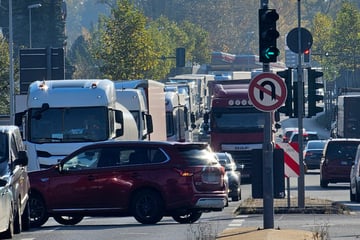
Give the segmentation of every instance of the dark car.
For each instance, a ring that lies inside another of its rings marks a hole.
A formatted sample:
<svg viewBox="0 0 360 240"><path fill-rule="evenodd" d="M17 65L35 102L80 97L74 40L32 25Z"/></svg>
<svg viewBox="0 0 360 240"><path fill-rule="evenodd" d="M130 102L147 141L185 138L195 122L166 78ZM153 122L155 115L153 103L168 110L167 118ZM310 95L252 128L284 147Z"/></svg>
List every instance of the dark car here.
<svg viewBox="0 0 360 240"><path fill-rule="evenodd" d="M232 201L239 201L241 198L241 175L240 171L237 171L237 166L231 154L226 152L216 152L216 155L220 164L224 167L226 172L228 184L228 193L229 199L230 197Z"/></svg>
<svg viewBox="0 0 360 240"><path fill-rule="evenodd" d="M30 184L26 168L28 161L20 133L19 128L15 126L0 126L0 239L8 238L12 238L13 234L19 233L23 230L29 230L30 224L28 202L29 196Z"/></svg>
<svg viewBox="0 0 360 240"><path fill-rule="evenodd" d="M225 172L223 167L219 164L207 143L189 143L142 141L109 141L85 146L66 157L58 164L48 169L29 173L31 185L30 203L32 224L38 227L44 224L52 216L59 224L72 225L79 223L86 216L134 216L137 221L144 224L154 224L158 222L165 216L170 216L179 223L191 223L197 221L203 212L214 211L221 211L227 203L226 185L224 181Z"/></svg>
<svg viewBox="0 0 360 240"><path fill-rule="evenodd" d="M358 146L360 142L360 139L351 139L337 138L328 140L325 145L321 160L320 167L320 186L326 188L329 183L346 182L350 182L350 175L351 167L353 164Z"/></svg>
<svg viewBox="0 0 360 240"><path fill-rule="evenodd" d="M202 122L200 125L198 135L198 141L203 142L209 142L210 140L210 123L208 122L209 123Z"/></svg>
<svg viewBox="0 0 360 240"><path fill-rule="evenodd" d="M304 165L305 165L307 170L314 169L320 169L320 164L321 158L326 141L327 140L311 140L307 142L305 148L303 152Z"/></svg>
<svg viewBox="0 0 360 240"><path fill-rule="evenodd" d="M354 163L351 168L350 175L350 200L353 201L360 202L360 145L359 145L356 152Z"/></svg>

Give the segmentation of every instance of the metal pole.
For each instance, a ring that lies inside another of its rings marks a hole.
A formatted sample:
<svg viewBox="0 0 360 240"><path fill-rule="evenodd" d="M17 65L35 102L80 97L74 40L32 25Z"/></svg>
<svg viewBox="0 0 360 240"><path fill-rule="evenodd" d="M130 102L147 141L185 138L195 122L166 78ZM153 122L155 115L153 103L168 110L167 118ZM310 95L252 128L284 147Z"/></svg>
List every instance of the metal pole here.
<svg viewBox="0 0 360 240"><path fill-rule="evenodd" d="M274 205L273 182L273 150L274 148L272 140L272 120L273 112L267 112L265 115L264 136L263 157L262 162L263 160L263 201L264 215L263 219L264 229L269 229L274 228ZM269 63L263 63L263 72L270 72L270 67ZM262 0L260 4L261 4L260 8L268 8L268 0Z"/></svg>
<svg viewBox="0 0 360 240"><path fill-rule="evenodd" d="M40 3L34 4L28 6L29 12L29 48L32 48L32 11L31 13L33 7L34 8L40 8L42 5Z"/></svg>
<svg viewBox="0 0 360 240"><path fill-rule="evenodd" d="M28 10L29 8L29 48L32 48L32 26L31 21L32 23L31 14L31 9L33 8L29 7Z"/></svg>
<svg viewBox="0 0 360 240"><path fill-rule="evenodd" d="M15 102L14 83L14 70L13 51L13 29L12 10L12 0L9 0L9 61L10 67L9 71L10 91L10 100L9 98L10 106L10 124L14 124L15 122Z"/></svg>
<svg viewBox="0 0 360 240"><path fill-rule="evenodd" d="M303 88L303 75L301 59L301 51L302 47L301 42L301 3L300 5L301 0L298 0L298 50L299 48L298 55L298 66L297 70L298 80L298 127L299 130L298 132L299 138L298 136L299 150L299 159L300 175L298 179L298 208L305 208L304 198L305 200L304 193L304 169L302 149L303 149L303 123L302 121L304 109L303 108L304 104L303 93L304 89Z"/></svg>

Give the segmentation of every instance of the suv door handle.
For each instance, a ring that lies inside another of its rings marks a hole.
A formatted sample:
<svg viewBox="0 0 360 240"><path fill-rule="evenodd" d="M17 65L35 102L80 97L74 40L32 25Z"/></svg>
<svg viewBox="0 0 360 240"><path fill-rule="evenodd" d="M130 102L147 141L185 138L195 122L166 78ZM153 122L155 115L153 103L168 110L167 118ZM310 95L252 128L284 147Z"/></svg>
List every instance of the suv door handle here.
<svg viewBox="0 0 360 240"><path fill-rule="evenodd" d="M89 181L93 181L97 178L95 176L91 175L89 175L88 178Z"/></svg>

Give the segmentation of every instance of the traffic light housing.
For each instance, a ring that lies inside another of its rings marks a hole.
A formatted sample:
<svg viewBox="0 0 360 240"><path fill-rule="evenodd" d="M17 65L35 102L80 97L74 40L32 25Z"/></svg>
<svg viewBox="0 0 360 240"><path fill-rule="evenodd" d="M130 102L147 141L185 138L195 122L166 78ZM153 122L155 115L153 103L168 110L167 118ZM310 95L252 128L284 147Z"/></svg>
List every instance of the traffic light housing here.
<svg viewBox="0 0 360 240"><path fill-rule="evenodd" d="M308 71L308 117L310 117L314 116L318 113L323 111L323 107L319 107L317 106L317 102L323 100L323 96L317 93L317 89L324 88L324 84L316 79L319 78L323 76L323 72L317 71L309 68Z"/></svg>
<svg viewBox="0 0 360 240"><path fill-rule="evenodd" d="M185 48L176 48L176 67L185 67Z"/></svg>
<svg viewBox="0 0 360 240"><path fill-rule="evenodd" d="M285 101L285 105L280 107L278 110L278 112L283 113L287 116L292 117L293 115L293 102L292 79L292 70L290 69L285 69L287 70L277 72L277 76L278 75L285 80L285 84L287 89L287 96Z"/></svg>
<svg viewBox="0 0 360 240"><path fill-rule="evenodd" d="M276 29L276 22L279 18L279 16L275 9L268 9L264 8L259 10L259 60L264 63L277 62L277 57L280 53L277 47L277 38L280 36L278 31Z"/></svg>

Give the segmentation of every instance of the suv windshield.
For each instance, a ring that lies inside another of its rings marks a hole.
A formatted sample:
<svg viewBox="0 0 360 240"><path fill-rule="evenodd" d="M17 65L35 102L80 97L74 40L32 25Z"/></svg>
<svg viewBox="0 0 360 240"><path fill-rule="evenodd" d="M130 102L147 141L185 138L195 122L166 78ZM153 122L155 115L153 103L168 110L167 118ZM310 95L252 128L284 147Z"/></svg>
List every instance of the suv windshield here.
<svg viewBox="0 0 360 240"><path fill-rule="evenodd" d="M201 148L200 146L196 146L190 147L191 146L187 146L185 147L179 147L178 149L181 155L185 160L188 165L188 166L207 165L213 165L218 163L214 154L206 147Z"/></svg>

